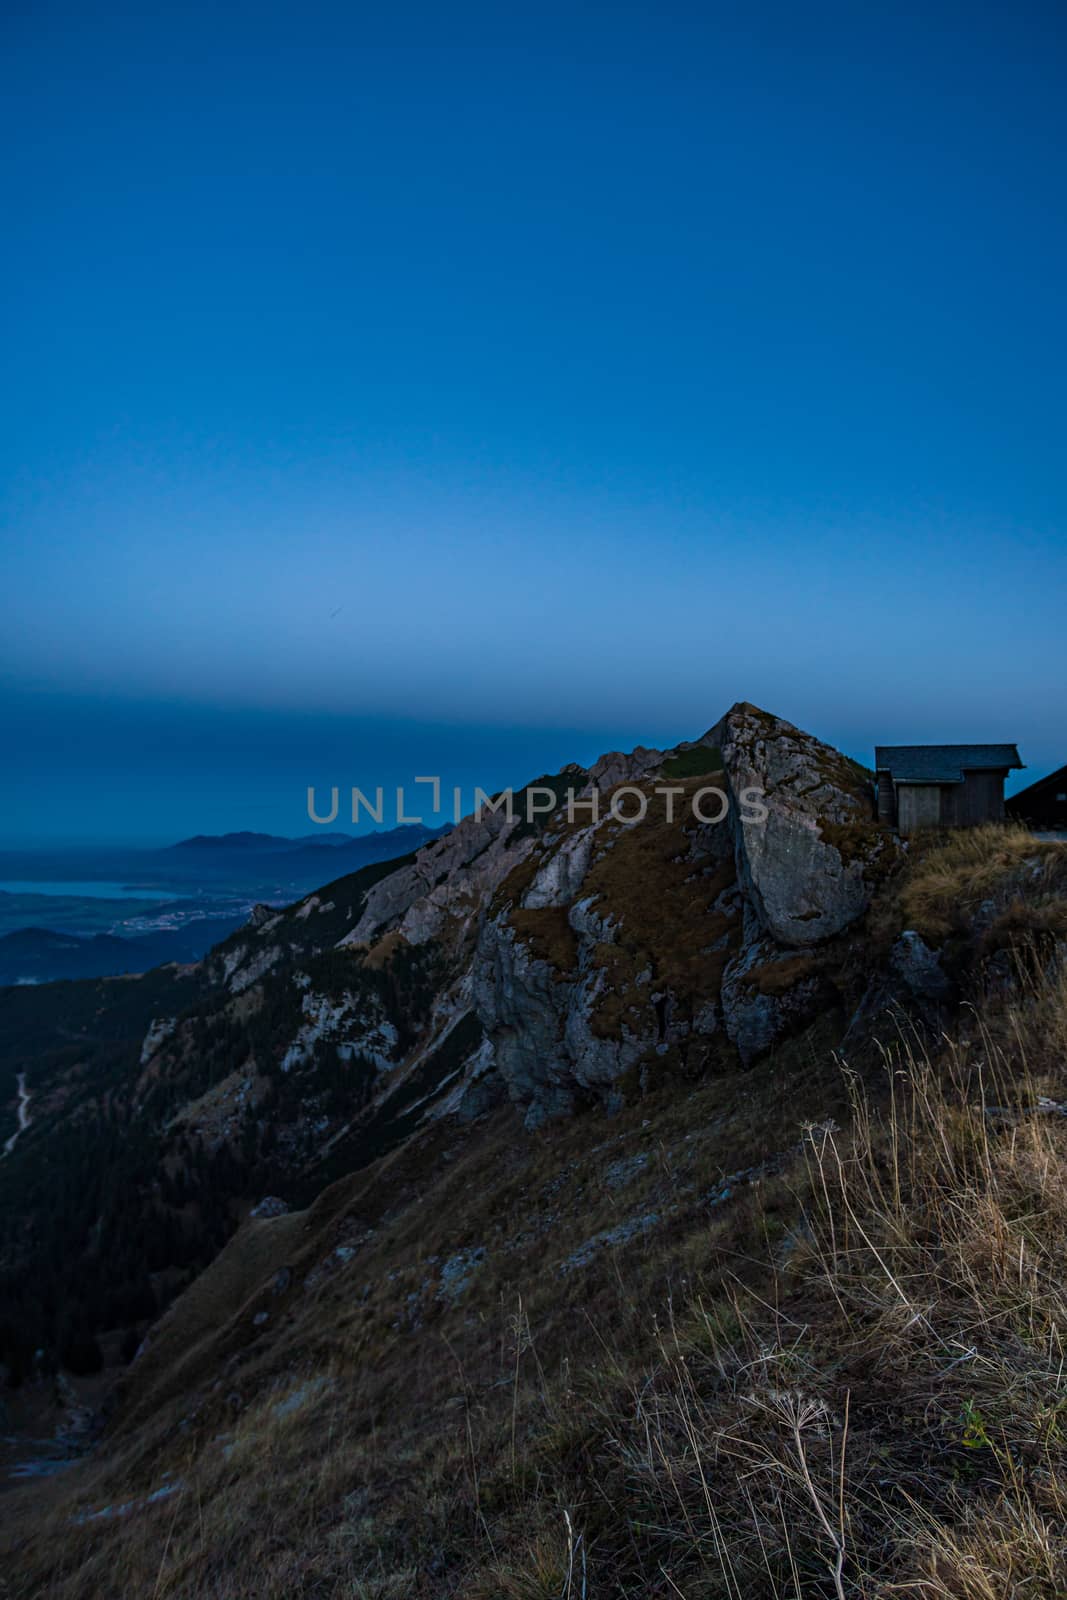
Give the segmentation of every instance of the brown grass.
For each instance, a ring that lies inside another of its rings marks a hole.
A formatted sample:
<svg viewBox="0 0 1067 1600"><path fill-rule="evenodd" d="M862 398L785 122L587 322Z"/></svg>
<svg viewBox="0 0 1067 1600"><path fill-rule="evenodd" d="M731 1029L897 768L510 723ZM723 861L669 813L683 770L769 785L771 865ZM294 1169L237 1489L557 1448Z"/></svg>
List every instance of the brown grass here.
<svg viewBox="0 0 1067 1600"><path fill-rule="evenodd" d="M1067 850L1057 843L1038 841L1026 828L1007 824L956 830L931 842L917 841L913 848L917 856L906 875L898 901L903 924L936 941L969 930L984 904L1024 903L1033 916L1051 901L1058 901L1061 915L1067 888Z"/></svg>
<svg viewBox="0 0 1067 1600"><path fill-rule="evenodd" d="M577 938L569 923L567 906L554 906L534 909L517 908L510 913L509 921L520 941L528 945L536 958L546 961L555 968L560 975L573 973L577 959Z"/></svg>
<svg viewBox="0 0 1067 1600"><path fill-rule="evenodd" d="M650 994L670 990L683 1014L690 1014L703 1002L719 995L724 967L740 942L740 919L711 909L716 898L736 880L726 824L721 828L722 857L695 859L688 801L694 793L722 774L714 772L677 782L685 795L676 798L674 819L668 822L664 799L655 795L653 783L639 785L649 797L647 818L631 827L607 819L612 794L601 796L602 823L597 835L598 848L581 892L595 897L595 912L612 918L617 937L596 947L592 963L605 974L591 1024L600 1037L617 1038L628 1019L647 1011ZM580 811L572 825L561 816L553 820L551 842L538 846L511 871L493 899L492 914L508 909L508 921L535 956L548 961L564 976L575 972L577 945L564 908L526 909L518 903L554 849L576 830L586 827L589 819Z"/></svg>
<svg viewBox="0 0 1067 1600"><path fill-rule="evenodd" d="M395 953L408 943L398 930L392 930L366 949L362 964L369 970L382 970L389 965Z"/></svg>
<svg viewBox="0 0 1067 1600"><path fill-rule="evenodd" d="M691 1009L718 995L724 966L740 941L740 919L712 909L715 900L735 882L733 856L725 848L722 861L694 862L686 826L686 801L678 801L676 820L668 823L662 800L652 800L646 820L630 828L614 828L607 831L612 847L593 863L583 885L583 895L596 895L595 908L600 915L610 914L618 929L616 940L600 949L596 958L607 974L606 986L594 1016L594 1026L607 1036L615 1035L628 1005L646 1003L649 992L670 989L683 1006ZM686 797L704 785L699 779L685 783ZM636 978L648 971L648 987L637 988Z"/></svg>

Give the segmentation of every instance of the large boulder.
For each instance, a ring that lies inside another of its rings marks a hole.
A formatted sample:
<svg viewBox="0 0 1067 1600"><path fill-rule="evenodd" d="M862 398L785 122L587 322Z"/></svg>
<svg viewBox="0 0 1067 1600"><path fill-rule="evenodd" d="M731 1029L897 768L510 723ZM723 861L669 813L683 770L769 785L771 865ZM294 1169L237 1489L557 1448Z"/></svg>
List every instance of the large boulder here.
<svg viewBox="0 0 1067 1600"><path fill-rule="evenodd" d="M897 847L893 836L877 824L869 775L834 748L744 701L735 706L705 738L719 745L732 795L738 879L765 932L786 948L808 947L835 936L859 918L868 907L872 885Z"/></svg>

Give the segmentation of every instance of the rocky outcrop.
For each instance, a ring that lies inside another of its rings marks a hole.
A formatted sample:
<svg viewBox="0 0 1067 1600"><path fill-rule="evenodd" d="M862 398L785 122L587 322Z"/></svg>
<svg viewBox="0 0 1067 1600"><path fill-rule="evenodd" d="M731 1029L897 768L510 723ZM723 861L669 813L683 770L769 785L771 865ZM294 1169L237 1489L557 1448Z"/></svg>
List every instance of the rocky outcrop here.
<svg viewBox="0 0 1067 1600"><path fill-rule="evenodd" d="M412 863L385 878L368 893L359 921L341 942L347 945L371 944L387 930L397 930L410 945L451 934L458 938L470 929L472 915L529 850L533 840L526 836L515 837L519 829L504 813L484 809L481 815L469 815L445 836L420 850Z"/></svg>
<svg viewBox="0 0 1067 1600"><path fill-rule="evenodd" d="M873 885L896 845L876 824L866 775L828 745L744 702L731 709L702 739L665 752L650 748L606 754L589 769L571 768L544 784L602 798L596 818L588 805L531 822L484 808L374 886L340 944L372 964L395 943L443 949L484 1034L439 1104L471 1115L506 1092L533 1125L594 1098L611 1105L663 1067L753 1061L805 1025L835 998L824 951L865 913ZM619 786L637 790L649 803L645 819L629 824L610 814L610 795ZM725 815L716 823L693 813L698 789L721 788ZM676 794L669 811L656 791L669 783Z"/></svg>
<svg viewBox="0 0 1067 1600"><path fill-rule="evenodd" d="M595 1005L605 974L593 966L594 941L584 936L578 945L576 967L566 975L521 940L503 912L485 925L473 965L472 997L485 1031L490 1059L510 1098L524 1109L528 1127L538 1126L548 1118L571 1113L582 1100L617 1097L619 1080L656 1042L650 1018L645 1032L623 1025L617 1038L599 1037L594 1028Z"/></svg>
<svg viewBox="0 0 1067 1600"><path fill-rule="evenodd" d="M472 994L500 1077L532 1126L595 1098L610 1106L620 1103L627 1082L639 1083L667 1057L686 1058L722 1028L718 985L724 962L740 934L740 917L729 903L733 872L733 844L728 829L702 826L681 806L672 819L651 804L662 752L645 752L653 772L613 762L604 768L651 797L647 818L626 825L608 815L582 823L554 819L516 871L504 882L482 927L472 963Z"/></svg>
<svg viewBox="0 0 1067 1600"><path fill-rule="evenodd" d="M489 804L356 893L344 880L282 912L257 906L248 925L213 957L220 981L236 996L279 981L308 951L334 951L329 983L318 980L301 996L299 1020L285 1038L281 1070L311 1079L331 1063L373 1063L381 1080L368 1091L383 1106L406 1094L407 1116L475 1115L508 1095L532 1126L595 1098L609 1107L659 1074L756 1061L833 1002L834 946L864 914L875 882L897 847L875 821L867 776L828 745L747 703L740 703L700 738L665 751L648 747L606 754L589 768L571 767L536 784L561 802L551 813L528 818L519 792L516 811ZM406 1015L389 1014L390 973L407 969L419 951L430 953L434 992L414 1043ZM626 788L625 817L648 805L639 822L613 815L611 799ZM476 1018L477 1030L459 1050L459 1019ZM697 801L712 786L721 792L721 805ZM588 802L567 812L565 791ZM329 1126L324 1147L341 1134Z"/></svg>
<svg viewBox="0 0 1067 1600"><path fill-rule="evenodd" d="M765 932L785 947L810 947L836 935L860 918L869 903L872 884L897 848L894 837L877 825L867 775L830 746L745 702L734 707L711 733L721 748L727 779L737 806L733 811L739 881Z"/></svg>
<svg viewBox="0 0 1067 1600"><path fill-rule="evenodd" d="M743 943L724 971L721 1002L726 1030L744 1062L753 1061L838 1001L829 973L834 961L818 952L837 941L866 913L876 884L898 857L897 839L877 824L869 775L830 746L747 703L739 703L704 738L718 745L732 801L730 813L739 892L745 910Z"/></svg>
<svg viewBox="0 0 1067 1600"><path fill-rule="evenodd" d="M638 745L632 752L611 751L601 756L587 772L587 789L595 788L602 793L606 793L616 786L630 783L656 769L664 760L664 751Z"/></svg>
<svg viewBox="0 0 1067 1600"><path fill-rule="evenodd" d="M282 1057L280 1065L283 1072L298 1070L312 1061L320 1048L327 1044L344 1063L358 1057L370 1062L380 1072L388 1072L399 1063L399 1035L396 1027L383 1013L376 996L345 991L335 999L309 990L301 996L301 1006L304 1020Z"/></svg>

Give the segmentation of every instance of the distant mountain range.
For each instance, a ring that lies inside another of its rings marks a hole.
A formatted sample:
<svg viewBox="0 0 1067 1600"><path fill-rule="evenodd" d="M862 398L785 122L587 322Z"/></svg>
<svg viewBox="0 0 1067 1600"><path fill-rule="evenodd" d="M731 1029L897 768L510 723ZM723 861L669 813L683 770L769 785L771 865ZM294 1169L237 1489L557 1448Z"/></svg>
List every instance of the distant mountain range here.
<svg viewBox="0 0 1067 1600"><path fill-rule="evenodd" d="M321 883L324 875L332 877L355 872L369 865L408 854L448 832L448 825L434 830L421 824L413 824L359 836L334 831L293 838L249 831L194 836L164 849L142 853L139 871L151 873L160 883L185 886L194 881L211 890L226 886L261 893L264 898L293 897Z"/></svg>
<svg viewBox="0 0 1067 1600"><path fill-rule="evenodd" d="M321 871L325 853L341 864L344 871L358 870L361 866L406 854L450 831L447 825L434 830L421 824L411 824L380 832L357 836L332 831L293 838L248 831L233 832L220 835L196 835L166 849L152 852L153 864L172 874L176 869L184 878L191 864L199 876L205 869L213 873L239 871L246 874L254 863L256 870L271 876L283 871L301 875ZM308 887L317 881L313 876L308 879Z"/></svg>
<svg viewBox="0 0 1067 1600"><path fill-rule="evenodd" d="M194 836L167 847L149 850L57 852L0 852L0 882L18 882L17 893L0 892L3 909L0 938L0 986L141 973L166 962L193 962L244 922L255 900L286 906L320 883L406 856L450 830L413 824L360 836L333 831L293 838L250 831ZM112 885L144 885L143 902L150 902L155 892L172 897L154 910L140 902L106 898ZM30 893L30 886L63 885L72 878L85 893ZM98 883L105 898L91 894Z"/></svg>
<svg viewBox="0 0 1067 1600"><path fill-rule="evenodd" d="M0 985L10 985L138 974L168 962L186 963L199 959L205 951L243 924L243 915L229 917L205 918L181 928L127 938L103 933L84 938L44 928L28 928L0 937Z"/></svg>
<svg viewBox="0 0 1067 1600"><path fill-rule="evenodd" d="M357 836L339 832L306 835L293 838L244 830L217 835L197 835L181 841L169 848L173 850L248 850L264 852L286 852L305 845L345 846L357 842ZM429 831L417 825L390 831L390 836L396 833L426 835Z"/></svg>
<svg viewBox="0 0 1067 1600"><path fill-rule="evenodd" d="M253 896L292 898L323 881L324 867L331 877L354 871L366 865L407 854L449 831L449 825L434 829L417 823L358 836L332 830L293 838L243 830L219 835L196 835L168 847L0 850L0 879L43 883L70 880L123 882L145 886L145 898L151 898L152 888L202 886L214 892L224 889Z"/></svg>

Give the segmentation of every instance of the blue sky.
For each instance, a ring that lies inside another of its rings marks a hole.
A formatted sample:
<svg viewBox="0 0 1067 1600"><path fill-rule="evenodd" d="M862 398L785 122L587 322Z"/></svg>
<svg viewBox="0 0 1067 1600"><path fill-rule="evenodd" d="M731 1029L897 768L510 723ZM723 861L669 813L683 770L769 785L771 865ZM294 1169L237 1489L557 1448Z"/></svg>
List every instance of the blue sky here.
<svg viewBox="0 0 1067 1600"><path fill-rule="evenodd" d="M869 760L875 741L1017 738L1032 777L1067 760L1063 622L1067 592L1067 483L1065 479L1067 26L1061 6L769 5L746 5L92 7L14 6L2 22L3 334L0 500L4 542L0 659L8 764L5 837L161 837L229 826L303 832L306 782L389 783L434 768L455 781L503 784L616 745L697 735L736 698L753 699Z"/></svg>

